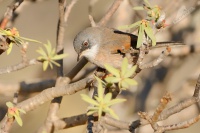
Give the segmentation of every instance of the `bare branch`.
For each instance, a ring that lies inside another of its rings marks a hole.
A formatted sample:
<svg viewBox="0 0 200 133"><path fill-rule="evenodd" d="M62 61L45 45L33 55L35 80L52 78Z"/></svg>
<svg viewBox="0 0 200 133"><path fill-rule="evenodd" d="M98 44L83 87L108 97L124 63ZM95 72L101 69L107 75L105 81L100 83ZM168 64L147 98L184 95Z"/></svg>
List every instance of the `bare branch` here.
<svg viewBox="0 0 200 133"><path fill-rule="evenodd" d="M106 24L114 13L115 13L118 8L123 0L115 0L115 1L111 7L110 7L108 11L103 18L99 21L98 25L101 26L105 26Z"/></svg>
<svg viewBox="0 0 200 133"><path fill-rule="evenodd" d="M196 85L194 93L192 98L187 99L172 107L167 110L162 112L159 118L159 120L163 120L168 118L170 116L181 111L186 108L194 104L199 101L199 97L200 83L200 75L199 75Z"/></svg>
<svg viewBox="0 0 200 133"><path fill-rule="evenodd" d="M73 7L77 2L79 0L72 0L71 2L66 8L64 15L64 21L67 22L69 15Z"/></svg>
<svg viewBox="0 0 200 133"><path fill-rule="evenodd" d="M7 10L4 15L4 18L0 26L0 28L4 29L9 21L11 20L13 16L13 12L17 9L24 0L17 0L14 2L9 6L8 6Z"/></svg>
<svg viewBox="0 0 200 133"><path fill-rule="evenodd" d="M96 24L92 16L90 15L89 14L89 19L92 27L96 27Z"/></svg>
<svg viewBox="0 0 200 133"><path fill-rule="evenodd" d="M168 93L164 95L160 102L160 103L156 109L156 110L153 115L152 118L153 123L157 122L159 117L162 112L166 107L167 105L171 100L172 99L170 94Z"/></svg>
<svg viewBox="0 0 200 133"><path fill-rule="evenodd" d="M167 47L165 51L162 51L162 52L158 58L148 63L144 64L140 64L140 69L144 69L157 66L158 64L162 62L165 58L166 57L170 54L171 48L169 47Z"/></svg>
<svg viewBox="0 0 200 133"><path fill-rule="evenodd" d="M6 84L0 83L0 94L3 95L9 96L15 92L18 92L23 95L26 94L28 94L36 92L40 92L45 89L55 86L55 80L53 79L46 79L48 80L44 80L37 82L38 81L31 83L27 83L23 81L23 82L18 83L10 85L11 84Z"/></svg>
<svg viewBox="0 0 200 133"><path fill-rule="evenodd" d="M164 125L162 130L165 131L176 130L180 129L187 128L199 121L200 117L200 115L198 115L198 116L189 120L176 124L169 125L165 126Z"/></svg>
<svg viewBox="0 0 200 133"><path fill-rule="evenodd" d="M198 44L190 45L186 45L179 47L179 43L177 44L176 42L177 46L176 44L175 47L172 45L170 45L174 47L171 47L172 49L171 53L170 51L170 56L176 56L174 57L178 56L180 57L181 56L186 56L193 53L200 53L200 46ZM157 52L159 51L153 51L155 52L151 53L151 56L154 56L156 57L161 54ZM157 45L159 46L155 46L155 48L160 47L164 45L162 44ZM153 50L154 48L153 46L152 48L149 48Z"/></svg>
<svg viewBox="0 0 200 133"><path fill-rule="evenodd" d="M169 102L168 98L165 100L164 101L162 99L161 104L163 102L162 106L158 107L153 116L151 117L145 117L149 115L148 114L144 115L140 115L143 116L141 117L147 120L151 125L153 129L154 129L156 133L161 133L165 131L173 130L177 129L186 128L195 123L200 119L200 115L199 115L196 117L186 121L179 123L178 123L171 125L160 126L155 122L167 119L170 116L177 113L190 106L194 104L199 101L199 97L200 83L200 75L199 75L195 89L193 97L189 99L185 100L178 104L166 110L161 113L161 112L165 107L166 104L164 104ZM142 125L146 125L148 123L142 123ZM159 113L161 115L158 117ZM170 97L169 99L171 99Z"/></svg>
<svg viewBox="0 0 200 133"><path fill-rule="evenodd" d="M40 62L36 60L38 59L30 59L32 60L28 60L27 62L22 62L18 64L11 66L9 66L5 68L1 68L0 70L0 74L10 73L11 72L15 71L20 70L31 65L39 64Z"/></svg>
<svg viewBox="0 0 200 133"><path fill-rule="evenodd" d="M61 120L54 121L54 125L56 130L64 129L69 128L76 126L82 125L86 124L88 117L86 114L83 114L75 116L59 119Z"/></svg>
<svg viewBox="0 0 200 133"><path fill-rule="evenodd" d="M82 125L86 124L88 117L86 114L82 114L80 115L75 116L64 118L63 118L54 122L55 129L57 130L69 128L80 125ZM104 123L117 128L122 129L129 130L129 123L127 122L122 121L114 119L108 116L103 116L101 120L103 123L104 121ZM94 116L94 121L97 121L98 119L99 118Z"/></svg>

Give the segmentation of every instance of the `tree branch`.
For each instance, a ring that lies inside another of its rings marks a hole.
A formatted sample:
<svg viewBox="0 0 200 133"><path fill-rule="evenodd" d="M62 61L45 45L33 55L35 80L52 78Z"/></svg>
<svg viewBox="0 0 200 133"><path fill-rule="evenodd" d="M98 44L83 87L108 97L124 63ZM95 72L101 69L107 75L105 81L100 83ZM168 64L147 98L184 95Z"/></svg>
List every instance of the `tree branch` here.
<svg viewBox="0 0 200 133"><path fill-rule="evenodd" d="M14 71L20 70L31 65L39 64L40 62L36 60L38 59L30 59L32 60L28 60L27 62L22 62L18 64L11 66L9 66L5 68L1 68L0 70L0 74L10 73Z"/></svg>
<svg viewBox="0 0 200 133"><path fill-rule="evenodd" d="M108 11L103 18L99 21L98 25L101 26L105 26L106 24L114 13L115 13L118 8L123 0L115 0L115 1L111 7L110 7Z"/></svg>
<svg viewBox="0 0 200 133"><path fill-rule="evenodd" d="M13 16L13 12L17 9L24 0L18 0L16 1L11 4L9 5L11 6L8 6L7 10L4 15L4 18L1 23L0 28L3 29L6 27L7 23L11 20Z"/></svg>
<svg viewBox="0 0 200 133"><path fill-rule="evenodd" d="M43 91L37 95L33 97L21 102L22 103L18 103L16 107L25 110L27 112L28 112L34 109L48 101L49 101L56 97L67 95L71 95L75 93L84 89L88 82L89 81L93 79L94 78L89 77L84 79L83 79L75 83L71 84L66 84L68 85L63 84L62 86L49 88ZM1 128L0 132L5 130L6 124L7 126L6 115L2 121L1 120L0 126L1 124Z"/></svg>

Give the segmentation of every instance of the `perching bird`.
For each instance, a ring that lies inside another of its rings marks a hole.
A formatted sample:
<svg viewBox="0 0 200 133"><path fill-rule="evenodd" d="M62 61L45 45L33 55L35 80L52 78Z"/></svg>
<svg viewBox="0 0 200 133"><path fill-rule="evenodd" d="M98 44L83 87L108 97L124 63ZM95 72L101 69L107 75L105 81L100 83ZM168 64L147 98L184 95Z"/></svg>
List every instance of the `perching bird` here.
<svg viewBox="0 0 200 133"><path fill-rule="evenodd" d="M120 68L121 66L124 55L126 52L130 51L131 47L134 49L136 49L137 40L137 36L136 36L132 34L119 31L114 29L103 27L89 27L79 33L78 33L73 42L74 48L78 55L78 58L85 57L92 63L98 66L99 67L104 68L104 64L109 64L114 67L116 68Z"/></svg>

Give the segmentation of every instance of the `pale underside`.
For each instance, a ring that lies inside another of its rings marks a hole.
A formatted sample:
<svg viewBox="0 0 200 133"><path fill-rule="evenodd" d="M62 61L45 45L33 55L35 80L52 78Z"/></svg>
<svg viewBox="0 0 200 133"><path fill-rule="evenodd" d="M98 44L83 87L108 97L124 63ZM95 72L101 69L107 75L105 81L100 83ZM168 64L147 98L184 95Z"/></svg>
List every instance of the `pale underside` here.
<svg viewBox="0 0 200 133"><path fill-rule="evenodd" d="M109 51L105 50L107 49L102 49L100 50L97 46L96 44L95 46L94 46L90 49L88 49L82 52L80 56L84 56L85 57L92 63L102 68L104 68L104 65L107 64L108 64L116 68L120 68L121 66L122 60L123 58L121 54L114 54Z"/></svg>

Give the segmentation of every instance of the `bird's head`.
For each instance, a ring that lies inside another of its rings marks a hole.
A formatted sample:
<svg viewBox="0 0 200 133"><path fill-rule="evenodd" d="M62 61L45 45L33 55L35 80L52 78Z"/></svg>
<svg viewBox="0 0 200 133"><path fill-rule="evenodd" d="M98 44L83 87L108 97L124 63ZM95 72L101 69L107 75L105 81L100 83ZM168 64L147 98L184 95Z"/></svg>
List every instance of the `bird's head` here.
<svg viewBox="0 0 200 133"><path fill-rule="evenodd" d="M77 34L74 40L73 44L74 48L78 55L78 59L82 58L80 57L85 57L89 60L90 60L94 59L97 54L99 50L101 39L102 29L97 27L89 27L82 31Z"/></svg>

